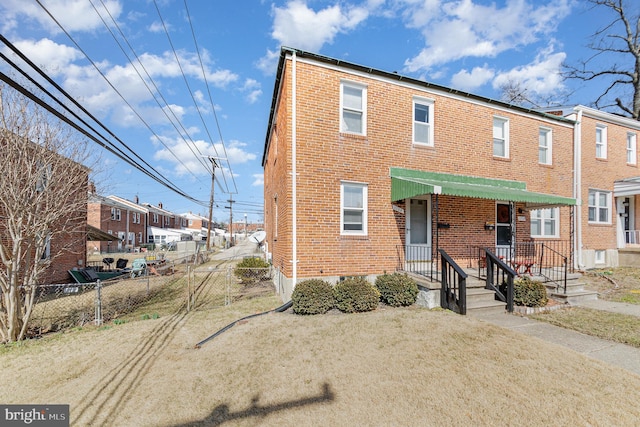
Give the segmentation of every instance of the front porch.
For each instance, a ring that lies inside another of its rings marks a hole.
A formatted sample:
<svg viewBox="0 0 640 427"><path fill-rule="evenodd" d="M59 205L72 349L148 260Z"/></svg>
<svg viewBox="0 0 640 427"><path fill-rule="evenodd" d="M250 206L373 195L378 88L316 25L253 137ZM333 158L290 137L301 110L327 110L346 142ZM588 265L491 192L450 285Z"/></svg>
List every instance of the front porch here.
<svg viewBox="0 0 640 427"><path fill-rule="evenodd" d="M468 311L479 312L490 310L513 311L513 281L521 277L526 276L545 285L549 298L562 304L571 304L586 300L597 299L597 293L585 290L580 274L568 262L569 257L558 252L564 248L571 248L569 242L553 242L554 248L542 242L528 242L515 245L507 251L503 248L483 248L475 246L469 246L469 256L462 261L466 264L464 268L448 256L444 250L439 250L441 256L428 259L426 249L422 260L403 260L399 258L399 270L409 274L418 282L420 290L418 304L427 308L444 307L465 315ZM397 248L399 255L408 252Z"/></svg>

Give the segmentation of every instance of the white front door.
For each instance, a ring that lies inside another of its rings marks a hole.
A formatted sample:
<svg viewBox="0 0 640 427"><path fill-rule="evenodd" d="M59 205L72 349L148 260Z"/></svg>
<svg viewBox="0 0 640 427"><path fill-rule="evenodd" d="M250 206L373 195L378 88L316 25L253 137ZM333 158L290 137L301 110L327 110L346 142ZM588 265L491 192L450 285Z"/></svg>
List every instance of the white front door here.
<svg viewBox="0 0 640 427"><path fill-rule="evenodd" d="M432 256L431 243L431 212L429 199L410 199L407 203L409 207L406 223L406 254L405 256L407 261L430 261Z"/></svg>

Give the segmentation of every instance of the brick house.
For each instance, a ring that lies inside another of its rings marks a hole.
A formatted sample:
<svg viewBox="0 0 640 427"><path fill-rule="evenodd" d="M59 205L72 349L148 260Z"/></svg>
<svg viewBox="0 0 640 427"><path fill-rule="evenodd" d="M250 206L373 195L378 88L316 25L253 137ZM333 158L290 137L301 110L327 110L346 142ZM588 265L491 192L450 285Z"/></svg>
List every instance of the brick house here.
<svg viewBox="0 0 640 427"><path fill-rule="evenodd" d="M5 197L4 203L0 204L0 238L3 244L10 248L6 253L9 260L17 260L24 265L33 262L34 252L33 246L24 240L31 240L30 234L35 227L32 220L26 220L27 225L22 224L22 242L18 257L14 258L13 246L17 240L13 240L9 233L10 227L7 223L12 215L17 213L34 215L40 225L46 220L49 233L40 261L50 261L39 278L39 284L67 283L69 278L68 270L86 265L87 257L86 250L87 234L86 217L87 213L86 206L89 170L83 165L14 134L4 129L0 129L0 150L4 161L12 163L6 170L2 164L3 179L20 183L23 187L7 185L9 194L3 192L1 197ZM41 198L37 203L49 206L42 209L34 208L33 198L37 197L25 187L30 186L35 193L50 194ZM6 278L8 266L2 264L3 272ZM57 175L50 183L48 174ZM15 191L19 191L20 198L13 198ZM33 172L36 168L41 169L39 173ZM22 173L28 169L32 169L30 173ZM63 190L55 188L61 185ZM65 181L66 186L59 183ZM68 178L69 173L74 178ZM5 206L11 207L5 211ZM19 274L25 274L23 269Z"/></svg>
<svg viewBox="0 0 640 427"><path fill-rule="evenodd" d="M345 276L366 276L371 280L381 273L407 269L416 262L437 260L437 249L443 249L460 264L469 265L476 256L476 247L491 247L508 255L517 243L535 240L566 242L570 253L574 200L573 187L574 121L561 116L534 111L399 75L285 47L280 54L262 162L264 173L266 251L280 274L275 276L284 300L288 299L296 282L310 277L336 281Z"/></svg>
<svg viewBox="0 0 640 427"><path fill-rule="evenodd" d="M87 223L92 226L114 236L114 241L89 241L87 245L88 251L105 253L134 251L147 241L146 210L136 203L114 196L105 197L90 192L88 202Z"/></svg>
<svg viewBox="0 0 640 427"><path fill-rule="evenodd" d="M627 118L580 105L561 109L555 109L554 114L560 114L575 121L576 161L575 170L580 171L575 177L576 197L582 200L582 204L576 207L576 257L579 268L612 267L620 265L637 266L640 259L640 230L640 175L637 146L640 122Z"/></svg>

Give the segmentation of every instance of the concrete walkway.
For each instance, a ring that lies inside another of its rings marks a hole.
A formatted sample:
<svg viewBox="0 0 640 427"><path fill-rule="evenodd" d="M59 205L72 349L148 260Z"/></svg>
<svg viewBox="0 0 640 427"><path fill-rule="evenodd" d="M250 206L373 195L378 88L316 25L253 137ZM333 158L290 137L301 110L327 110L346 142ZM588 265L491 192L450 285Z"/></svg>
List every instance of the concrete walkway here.
<svg viewBox="0 0 640 427"><path fill-rule="evenodd" d="M538 338L545 341L560 345L595 359L620 367L640 376L640 348L634 347L605 340L521 316L498 312L493 313L483 313L471 314L475 318L521 333ZM624 314L632 315L640 317L640 305L612 302L600 300L582 302L578 306Z"/></svg>

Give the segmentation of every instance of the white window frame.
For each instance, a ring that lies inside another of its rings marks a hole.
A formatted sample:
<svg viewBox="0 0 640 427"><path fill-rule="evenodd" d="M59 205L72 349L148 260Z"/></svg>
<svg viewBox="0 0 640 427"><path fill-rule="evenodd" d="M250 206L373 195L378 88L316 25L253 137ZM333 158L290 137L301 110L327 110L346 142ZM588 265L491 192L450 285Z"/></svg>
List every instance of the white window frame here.
<svg viewBox="0 0 640 427"><path fill-rule="evenodd" d="M159 222L158 215L157 213L153 213L153 221L154 223L158 223Z"/></svg>
<svg viewBox="0 0 640 427"><path fill-rule="evenodd" d="M367 123L367 86L360 83L341 81L340 86L340 132L361 135L366 135L367 129L366 125ZM361 91L361 105L360 109L344 106L344 94L345 88L355 89ZM361 120L361 127L360 131L348 130L344 117L345 112L360 114Z"/></svg>
<svg viewBox="0 0 640 427"><path fill-rule="evenodd" d="M604 250L595 250L594 253L594 260L595 264L605 264L606 260L606 251Z"/></svg>
<svg viewBox="0 0 640 427"><path fill-rule="evenodd" d="M555 207L556 208L550 208L534 210L530 210L531 236L533 238L559 238L559 229L560 225L559 216L559 208ZM554 233L546 233L546 224L553 224ZM534 228L534 223L538 223L540 232L536 234L533 230Z"/></svg>
<svg viewBox="0 0 640 427"><path fill-rule="evenodd" d="M340 235L367 235L368 231L368 185L365 183L345 181L341 181L340 208ZM345 210L354 211L358 211L362 212L362 230L345 230L346 223L345 222ZM362 192L362 206L345 206L345 187L360 188Z"/></svg>
<svg viewBox="0 0 640 427"><path fill-rule="evenodd" d="M434 100L420 97L413 97L412 112L412 138L413 144L434 147ZM417 106L423 106L428 107L426 121L418 121L416 118L416 110ZM416 129L419 127L427 127L427 141L417 141L417 134Z"/></svg>
<svg viewBox="0 0 640 427"><path fill-rule="evenodd" d="M121 210L116 208L111 208L111 220L120 221L121 221Z"/></svg>
<svg viewBox="0 0 640 427"><path fill-rule="evenodd" d="M607 126L598 124L596 126L596 142L595 140L596 148L596 158L603 159L607 159Z"/></svg>
<svg viewBox="0 0 640 427"><path fill-rule="evenodd" d="M612 207L611 200L611 193L612 192L594 189L589 189L588 198L588 222L595 224L611 224ZM601 220L601 211L606 208L606 220ZM604 205L600 204L602 195L606 196ZM592 212L594 213L592 218Z"/></svg>
<svg viewBox="0 0 640 427"><path fill-rule="evenodd" d="M139 243L143 243L143 234L142 232L138 232L138 241Z"/></svg>
<svg viewBox="0 0 640 427"><path fill-rule="evenodd" d="M628 132L627 135L627 163L631 165L637 165L637 137L636 133Z"/></svg>
<svg viewBox="0 0 640 427"><path fill-rule="evenodd" d="M552 129L544 127L540 127L538 136L539 158L539 163L546 165L552 165ZM544 134L544 142L543 140L542 135ZM544 152L544 159L542 158Z"/></svg>
<svg viewBox="0 0 640 427"><path fill-rule="evenodd" d="M509 158L509 119L505 117L495 116L493 118L492 132L493 136L492 150L493 148L493 156L500 158ZM504 145L504 153L500 154L496 154L496 140L502 141ZM502 135L496 135L496 126L497 122L501 124L500 129L502 129Z"/></svg>

